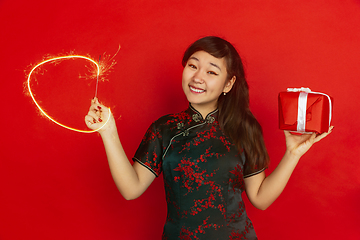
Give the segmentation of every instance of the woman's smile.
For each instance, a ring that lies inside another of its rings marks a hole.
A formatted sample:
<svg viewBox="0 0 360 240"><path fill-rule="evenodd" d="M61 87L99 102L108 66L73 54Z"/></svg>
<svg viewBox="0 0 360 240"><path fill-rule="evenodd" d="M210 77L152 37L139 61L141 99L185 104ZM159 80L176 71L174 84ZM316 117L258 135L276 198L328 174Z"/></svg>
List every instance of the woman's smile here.
<svg viewBox="0 0 360 240"><path fill-rule="evenodd" d="M190 90L191 92L196 94L203 93L206 91L203 89L197 88L193 86L189 85Z"/></svg>

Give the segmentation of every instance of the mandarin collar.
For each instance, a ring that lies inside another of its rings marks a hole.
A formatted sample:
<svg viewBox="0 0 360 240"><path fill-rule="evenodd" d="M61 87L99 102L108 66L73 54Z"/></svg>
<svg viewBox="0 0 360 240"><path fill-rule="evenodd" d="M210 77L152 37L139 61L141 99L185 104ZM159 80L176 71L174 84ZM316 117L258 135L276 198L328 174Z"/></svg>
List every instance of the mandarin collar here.
<svg viewBox="0 0 360 240"><path fill-rule="evenodd" d="M199 123L204 122L204 121L208 123L212 123L217 119L218 115L218 109L215 109L215 110L211 112L206 115L205 120L202 116L200 112L198 112L189 102L188 114L192 117L193 121Z"/></svg>

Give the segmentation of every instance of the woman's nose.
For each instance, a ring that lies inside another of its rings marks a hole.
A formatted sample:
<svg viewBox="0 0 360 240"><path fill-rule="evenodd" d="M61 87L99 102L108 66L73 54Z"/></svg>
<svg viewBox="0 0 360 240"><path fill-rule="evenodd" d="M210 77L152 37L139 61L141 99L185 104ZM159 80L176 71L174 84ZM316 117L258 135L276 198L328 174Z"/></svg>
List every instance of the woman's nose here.
<svg viewBox="0 0 360 240"><path fill-rule="evenodd" d="M194 82L199 83L203 83L204 81L203 76L201 72L202 71L198 71L194 74L193 78Z"/></svg>

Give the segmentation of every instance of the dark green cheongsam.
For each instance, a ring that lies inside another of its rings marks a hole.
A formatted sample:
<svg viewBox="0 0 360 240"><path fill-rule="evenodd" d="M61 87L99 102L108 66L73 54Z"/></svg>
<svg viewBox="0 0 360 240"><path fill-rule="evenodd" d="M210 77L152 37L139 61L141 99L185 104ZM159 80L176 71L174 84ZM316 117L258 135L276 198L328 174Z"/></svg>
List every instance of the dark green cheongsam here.
<svg viewBox="0 0 360 240"><path fill-rule="evenodd" d="M204 119L191 105L188 109L180 113L167 115L154 122L147 131L133 159L146 167L157 176L163 172L168 212L162 239L172 240L177 239L202 239L206 240L219 239L257 239L252 223L247 216L241 194L244 190L244 178L262 172L254 170L250 172L243 169L247 169L244 154L239 153L236 147L220 128L218 121L218 109L210 113Z"/></svg>

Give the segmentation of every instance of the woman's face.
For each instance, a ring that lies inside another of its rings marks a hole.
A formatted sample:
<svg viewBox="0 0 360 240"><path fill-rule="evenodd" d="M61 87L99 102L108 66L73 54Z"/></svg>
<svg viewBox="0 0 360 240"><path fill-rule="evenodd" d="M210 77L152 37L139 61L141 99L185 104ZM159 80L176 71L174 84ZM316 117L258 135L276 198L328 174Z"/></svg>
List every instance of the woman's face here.
<svg viewBox="0 0 360 240"><path fill-rule="evenodd" d="M183 71L182 82L183 90L188 100L194 108L200 112L205 117L210 112L217 108L217 102L220 94L230 91L232 86L235 81L235 76L229 81L227 81L227 75L226 62L224 58L217 58L204 51L198 51L191 55L186 64Z"/></svg>

